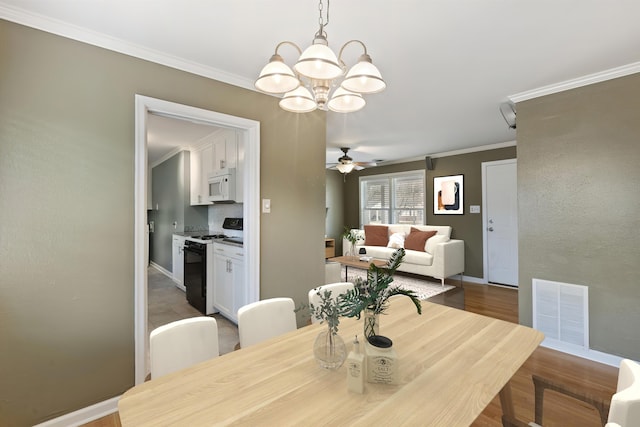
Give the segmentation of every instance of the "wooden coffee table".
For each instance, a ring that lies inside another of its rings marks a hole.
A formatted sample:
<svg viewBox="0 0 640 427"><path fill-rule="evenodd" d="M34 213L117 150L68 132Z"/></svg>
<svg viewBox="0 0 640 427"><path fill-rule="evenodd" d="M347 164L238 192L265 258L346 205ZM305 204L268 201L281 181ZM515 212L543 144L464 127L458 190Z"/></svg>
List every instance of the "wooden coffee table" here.
<svg viewBox="0 0 640 427"><path fill-rule="evenodd" d="M372 263L377 266L380 267L387 265L387 261L384 261L373 259L367 262L365 261L360 261L360 256L341 256L339 257L329 258L329 261L337 262L345 266L345 282L348 281L348 267L350 267L367 270Z"/></svg>

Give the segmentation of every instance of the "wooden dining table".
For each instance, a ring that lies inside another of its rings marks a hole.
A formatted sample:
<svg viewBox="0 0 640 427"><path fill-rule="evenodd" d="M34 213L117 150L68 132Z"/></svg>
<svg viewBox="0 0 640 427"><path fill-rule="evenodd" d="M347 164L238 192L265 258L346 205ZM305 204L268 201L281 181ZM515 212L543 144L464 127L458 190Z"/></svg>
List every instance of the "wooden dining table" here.
<svg viewBox="0 0 640 427"><path fill-rule="evenodd" d="M380 334L392 339L398 362L399 381L397 385L366 383L363 395L348 391L346 365L336 370L326 370L319 367L313 356L313 343L326 324L313 324L255 345L198 364L174 373L137 385L123 394L117 405L122 426L216 426L231 425L264 426L322 425L333 426L469 426L499 392L504 413L513 413L508 381L542 341L543 334L528 327L428 302L422 302L423 313L419 316L409 298L397 296L392 298L386 314L380 316ZM362 342L363 320L345 318L340 321L339 332L349 349L356 333Z"/></svg>

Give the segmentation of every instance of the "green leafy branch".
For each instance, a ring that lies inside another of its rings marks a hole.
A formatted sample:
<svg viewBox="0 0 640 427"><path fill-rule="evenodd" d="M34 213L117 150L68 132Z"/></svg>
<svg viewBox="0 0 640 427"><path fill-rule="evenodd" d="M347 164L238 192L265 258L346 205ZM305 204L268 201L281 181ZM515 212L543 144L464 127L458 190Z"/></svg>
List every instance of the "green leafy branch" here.
<svg viewBox="0 0 640 427"><path fill-rule="evenodd" d="M371 263L367 272L367 279L357 278L354 282L354 288L341 295L338 301L340 312L343 316L360 318L361 312L366 309L371 311L376 314L384 313L388 307L388 302L389 298L395 295L404 295L410 298L413 303L416 307L418 314L422 313L420 300L414 291L405 289L398 286L390 286L393 281L393 276L397 269L404 259L405 253L404 249L400 248L392 254L387 265L379 267Z"/></svg>

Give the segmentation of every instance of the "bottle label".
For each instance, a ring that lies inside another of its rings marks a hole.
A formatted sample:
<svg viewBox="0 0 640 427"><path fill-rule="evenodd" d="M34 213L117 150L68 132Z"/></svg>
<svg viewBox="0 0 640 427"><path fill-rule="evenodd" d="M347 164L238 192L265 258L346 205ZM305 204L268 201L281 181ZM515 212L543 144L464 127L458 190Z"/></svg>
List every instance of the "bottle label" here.
<svg viewBox="0 0 640 427"><path fill-rule="evenodd" d="M391 384L395 383L394 374L395 364L395 360L392 358L381 356L370 356L369 363L368 382Z"/></svg>
<svg viewBox="0 0 640 427"><path fill-rule="evenodd" d="M348 366L349 375L354 378L360 378L362 374L361 369L361 363L351 362Z"/></svg>

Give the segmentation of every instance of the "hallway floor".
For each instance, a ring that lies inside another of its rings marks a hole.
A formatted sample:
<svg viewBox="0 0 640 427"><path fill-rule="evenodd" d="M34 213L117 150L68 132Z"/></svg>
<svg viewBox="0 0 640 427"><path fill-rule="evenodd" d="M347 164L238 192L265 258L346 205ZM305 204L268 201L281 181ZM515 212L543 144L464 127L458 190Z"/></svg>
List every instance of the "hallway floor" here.
<svg viewBox="0 0 640 427"><path fill-rule="evenodd" d="M148 267L148 329L149 331L173 321L191 317L202 316L202 314L187 302L185 293L176 286L172 279L168 277L154 267ZM238 334L237 325L227 319L219 314L215 314L211 316L217 320L219 340L220 354L225 354L232 351L239 341Z"/></svg>

